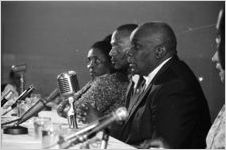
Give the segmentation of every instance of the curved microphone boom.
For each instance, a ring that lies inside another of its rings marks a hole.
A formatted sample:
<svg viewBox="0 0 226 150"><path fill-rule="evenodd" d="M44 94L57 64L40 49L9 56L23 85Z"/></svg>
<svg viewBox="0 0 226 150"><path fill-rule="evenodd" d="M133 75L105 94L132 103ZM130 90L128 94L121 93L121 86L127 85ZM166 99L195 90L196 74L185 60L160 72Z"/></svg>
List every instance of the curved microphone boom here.
<svg viewBox="0 0 226 150"><path fill-rule="evenodd" d="M116 121L121 121L125 120L128 116L128 113L125 107L120 107L114 112L109 115L102 117L105 119L100 119L97 121L96 121L90 125L80 131L77 132L72 134L65 138L61 138L59 142L58 140L58 144L60 144L62 149L68 148L76 144L78 144L87 140L88 139L92 138L94 136L100 131L101 131L107 127L111 124Z"/></svg>
<svg viewBox="0 0 226 150"><path fill-rule="evenodd" d="M73 96L74 96L75 92L77 92L79 90L79 86L76 73L75 71L70 71L66 72L59 74L57 78L58 84L59 89L61 94L65 99L69 101L70 108L67 113L67 117L69 126L69 128L78 128L77 125L76 119L76 115L74 110L74 106L73 104L75 100Z"/></svg>
<svg viewBox="0 0 226 150"><path fill-rule="evenodd" d="M17 123L17 125L18 125L24 122L32 117L38 113L47 106L46 105L46 104L52 101L58 96L59 96L59 91L60 90L56 89L55 90L54 89L46 99L42 99L42 98L38 101L28 110L23 114Z"/></svg>

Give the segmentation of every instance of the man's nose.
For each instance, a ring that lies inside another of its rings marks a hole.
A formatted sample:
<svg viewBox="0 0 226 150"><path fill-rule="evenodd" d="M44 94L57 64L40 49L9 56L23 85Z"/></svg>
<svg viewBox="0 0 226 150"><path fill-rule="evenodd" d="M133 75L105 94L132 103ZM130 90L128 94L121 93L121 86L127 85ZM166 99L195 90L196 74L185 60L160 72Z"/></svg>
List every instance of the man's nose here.
<svg viewBox="0 0 226 150"><path fill-rule="evenodd" d="M111 56L115 56L117 54L116 50L112 48L109 54Z"/></svg>
<svg viewBox="0 0 226 150"><path fill-rule="evenodd" d="M94 68L94 62L92 61L88 63L87 66L88 69Z"/></svg>
<svg viewBox="0 0 226 150"><path fill-rule="evenodd" d="M213 62L217 62L218 60L218 51L216 51L213 56L212 59Z"/></svg>

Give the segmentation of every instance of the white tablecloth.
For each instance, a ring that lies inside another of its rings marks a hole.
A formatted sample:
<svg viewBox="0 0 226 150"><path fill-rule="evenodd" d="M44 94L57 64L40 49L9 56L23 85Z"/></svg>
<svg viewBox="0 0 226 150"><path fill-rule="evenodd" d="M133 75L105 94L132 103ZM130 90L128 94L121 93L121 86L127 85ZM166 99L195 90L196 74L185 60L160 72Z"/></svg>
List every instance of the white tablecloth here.
<svg viewBox="0 0 226 150"><path fill-rule="evenodd" d="M17 135L3 134L3 130L1 130L1 148L4 149L42 149L42 145L41 138L35 138L34 133L34 128L33 123L31 118L30 120L29 120L22 124L22 126L28 127L29 133L30 134L21 135ZM59 117L55 111L43 111L39 113L39 116L44 117L50 117L52 122L56 123L60 123L66 125L67 125L67 120L63 118ZM109 137L109 141L108 144L107 149L133 149L135 148L122 142L112 137ZM59 146L55 146L54 149L57 149L58 147ZM75 146L71 148L79 148Z"/></svg>

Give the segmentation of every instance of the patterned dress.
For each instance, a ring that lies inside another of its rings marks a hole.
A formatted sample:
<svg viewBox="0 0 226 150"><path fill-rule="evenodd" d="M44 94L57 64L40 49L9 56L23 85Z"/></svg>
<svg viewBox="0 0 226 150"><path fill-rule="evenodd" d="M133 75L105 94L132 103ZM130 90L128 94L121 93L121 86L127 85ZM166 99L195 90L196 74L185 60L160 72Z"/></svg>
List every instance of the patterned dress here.
<svg viewBox="0 0 226 150"><path fill-rule="evenodd" d="M115 73L111 74L107 74L97 77L92 81L90 81L80 90L74 94L75 104L74 102L75 110L79 111L82 104L88 103L92 105L95 108L103 115L109 114L110 113L120 107L125 106L125 98L127 87L129 83L128 78L127 76L121 73ZM67 110L65 110L66 106L70 105L69 104L68 101L62 101L59 105L57 111L59 115L63 117L67 117L66 112L67 114Z"/></svg>
<svg viewBox="0 0 226 150"><path fill-rule="evenodd" d="M206 141L207 143L207 149L225 149L225 105L224 105L218 115L210 129L208 134L207 137Z"/></svg>
<svg viewBox="0 0 226 150"><path fill-rule="evenodd" d="M88 103L95 107L98 111L104 115L108 114L120 107L124 106L125 104L125 98L127 87L129 82L125 74L119 73L114 73L112 74L106 74L102 76L98 77L91 83L88 84L91 86L87 86L86 90L82 95L78 93L74 96L76 97L76 95L80 95L80 96L75 103L75 108L79 108L83 103Z"/></svg>

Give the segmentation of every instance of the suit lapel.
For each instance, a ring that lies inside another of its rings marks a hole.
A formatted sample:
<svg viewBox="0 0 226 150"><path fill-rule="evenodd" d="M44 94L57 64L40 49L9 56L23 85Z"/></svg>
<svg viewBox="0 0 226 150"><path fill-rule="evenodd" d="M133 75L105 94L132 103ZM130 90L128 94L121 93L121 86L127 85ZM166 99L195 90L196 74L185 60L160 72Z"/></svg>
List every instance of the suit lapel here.
<svg viewBox="0 0 226 150"><path fill-rule="evenodd" d="M137 100L135 104L132 108L129 113L128 120L130 118L135 111L136 109L139 105L144 99L144 97L148 92L148 90L149 92L152 87L152 84L149 84L149 85L145 91L140 95L139 96L138 98L137 96Z"/></svg>
<svg viewBox="0 0 226 150"><path fill-rule="evenodd" d="M176 55L172 57L171 60L168 61L159 71L153 79L151 83L150 83L145 91L138 97L133 97L138 99L137 100L137 101L131 110L130 109L129 115L126 122L129 120L135 111L138 107L140 103L144 100L145 100L144 98L147 94L152 92L155 88L156 87L158 87L155 84L155 82L161 74L165 72L169 67L171 64L178 60L178 59L177 55ZM128 105L129 107L129 99L134 98L131 96L127 98ZM133 89L133 85L131 88L130 86L130 92L131 94L131 89Z"/></svg>
<svg viewBox="0 0 226 150"><path fill-rule="evenodd" d="M133 93L132 94L133 90L134 82L131 80L128 86L126 93L126 98L125 105L127 109L129 106L129 101L130 103L131 96Z"/></svg>
<svg viewBox="0 0 226 150"><path fill-rule="evenodd" d="M179 60L177 56L178 55L176 55L172 57L159 71L148 86L146 90L138 97L137 98L137 102L134 106L129 113L129 115L126 120L123 126L122 131L122 137L126 139L129 138L125 136L127 136L129 135L131 131L128 130L130 130L130 126L128 129L127 126L129 126L129 125L130 120L133 118L132 116L136 111L138 109L141 102L146 100L145 96L149 96L155 89L159 87L157 80L160 79L162 74L174 63ZM129 102L131 98L133 98L131 95L127 96L127 101L129 107ZM133 85L132 87L130 82L130 92L131 94L131 89L133 89ZM123 137L124 135L125 137Z"/></svg>
<svg viewBox="0 0 226 150"><path fill-rule="evenodd" d="M152 81L152 83L156 83L155 82L168 68L174 63L179 60L178 56L176 55L174 56L165 64L163 66L158 72L155 76Z"/></svg>

